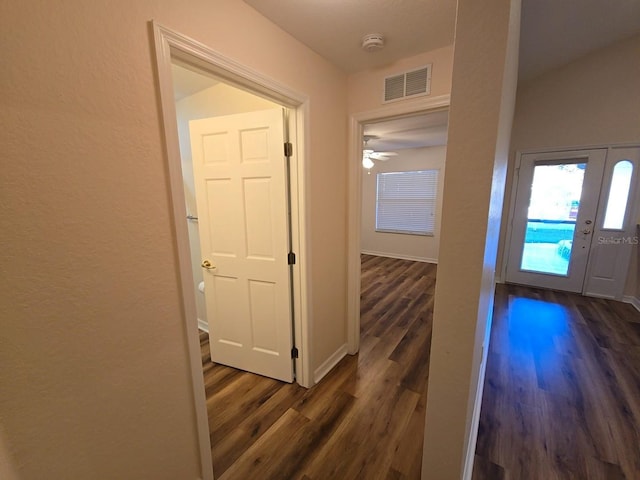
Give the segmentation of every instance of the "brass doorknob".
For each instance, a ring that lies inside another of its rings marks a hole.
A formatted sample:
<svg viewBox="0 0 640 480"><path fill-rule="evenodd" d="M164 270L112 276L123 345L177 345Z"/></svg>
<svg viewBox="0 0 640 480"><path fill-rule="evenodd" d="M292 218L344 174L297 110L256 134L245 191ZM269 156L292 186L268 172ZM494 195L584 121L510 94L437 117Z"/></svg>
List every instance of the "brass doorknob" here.
<svg viewBox="0 0 640 480"><path fill-rule="evenodd" d="M215 267L209 260L205 260L201 263L201 267L210 270L216 269L216 265Z"/></svg>

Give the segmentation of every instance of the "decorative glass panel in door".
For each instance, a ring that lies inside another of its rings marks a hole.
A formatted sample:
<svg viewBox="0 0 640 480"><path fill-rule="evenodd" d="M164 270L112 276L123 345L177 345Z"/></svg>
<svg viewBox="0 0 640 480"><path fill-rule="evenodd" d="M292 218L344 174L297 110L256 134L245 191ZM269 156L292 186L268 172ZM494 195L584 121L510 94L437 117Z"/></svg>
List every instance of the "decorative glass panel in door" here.
<svg viewBox="0 0 640 480"><path fill-rule="evenodd" d="M586 163L543 164L535 164L531 190L523 252L520 266L521 270L535 272L566 276L568 272L576 221L579 209Z"/></svg>

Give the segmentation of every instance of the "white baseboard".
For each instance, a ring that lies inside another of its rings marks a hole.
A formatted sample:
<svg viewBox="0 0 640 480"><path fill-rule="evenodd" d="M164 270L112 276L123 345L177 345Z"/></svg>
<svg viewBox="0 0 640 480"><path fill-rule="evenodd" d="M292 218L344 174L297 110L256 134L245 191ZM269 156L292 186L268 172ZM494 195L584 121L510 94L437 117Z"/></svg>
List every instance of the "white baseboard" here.
<svg viewBox="0 0 640 480"><path fill-rule="evenodd" d="M392 253L381 252L366 250L361 250L361 254L370 255L403 260L415 261L419 262L437 264L439 260L432 258L422 257L418 257L407 255Z"/></svg>
<svg viewBox="0 0 640 480"><path fill-rule="evenodd" d="M338 348L328 359L314 371L314 384L317 384L333 367L337 365L340 360L347 354L348 349L348 345L345 343Z"/></svg>
<svg viewBox="0 0 640 480"><path fill-rule="evenodd" d="M198 318L198 329L206 332L209 333L209 327L207 322Z"/></svg>
<svg viewBox="0 0 640 480"><path fill-rule="evenodd" d="M635 307L639 312L640 310L640 301L637 297L631 296L624 296L622 299L623 302L628 303Z"/></svg>

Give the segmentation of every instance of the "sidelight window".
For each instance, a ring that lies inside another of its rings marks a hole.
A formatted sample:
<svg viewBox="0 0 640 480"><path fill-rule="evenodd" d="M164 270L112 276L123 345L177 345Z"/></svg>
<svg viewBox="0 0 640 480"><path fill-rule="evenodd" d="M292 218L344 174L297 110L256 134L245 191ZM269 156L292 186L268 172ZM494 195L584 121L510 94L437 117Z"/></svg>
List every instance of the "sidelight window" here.
<svg viewBox="0 0 640 480"><path fill-rule="evenodd" d="M603 227L605 229L620 230L624 228L624 221L627 208L633 170L633 164L628 160L622 160L615 165L612 176L606 208L605 217Z"/></svg>

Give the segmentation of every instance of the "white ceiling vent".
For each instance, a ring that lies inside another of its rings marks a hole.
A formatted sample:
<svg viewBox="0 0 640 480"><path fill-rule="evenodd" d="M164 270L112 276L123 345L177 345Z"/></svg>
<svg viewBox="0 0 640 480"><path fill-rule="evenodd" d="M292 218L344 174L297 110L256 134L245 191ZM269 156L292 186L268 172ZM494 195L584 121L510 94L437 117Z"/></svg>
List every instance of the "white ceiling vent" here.
<svg viewBox="0 0 640 480"><path fill-rule="evenodd" d="M431 73L432 63L421 68L386 77L384 81L384 103L421 95L428 95L430 91Z"/></svg>

